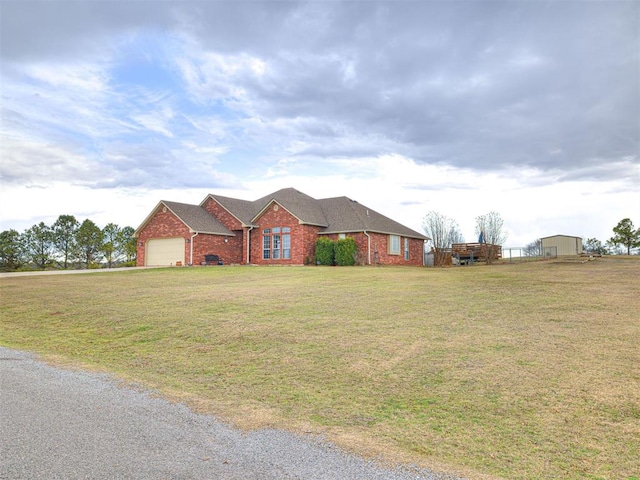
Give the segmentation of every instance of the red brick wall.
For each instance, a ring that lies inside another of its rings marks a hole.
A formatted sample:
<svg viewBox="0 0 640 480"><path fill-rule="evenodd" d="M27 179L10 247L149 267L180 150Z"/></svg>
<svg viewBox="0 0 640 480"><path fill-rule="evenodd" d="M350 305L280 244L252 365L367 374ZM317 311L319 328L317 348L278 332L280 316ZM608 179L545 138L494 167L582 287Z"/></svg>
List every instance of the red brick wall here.
<svg viewBox="0 0 640 480"><path fill-rule="evenodd" d="M204 260L204 256L208 254L213 254L218 255L225 265L242 263L243 259L242 257L243 231L239 230L234 232L237 236L231 236L225 237L220 235L200 234L193 238L193 265L200 265ZM188 260L188 254L185 258Z"/></svg>
<svg viewBox="0 0 640 480"><path fill-rule="evenodd" d="M370 260L372 264L376 261L373 253L378 252L378 263L386 265L402 265L423 266L423 260L422 254L423 244L423 240L409 238L409 260L404 260L404 242L405 236L400 238L400 255L392 255L388 253L388 249L389 235L376 233L369 233L371 244ZM368 261L367 257L368 239L366 235L362 232L356 232L352 233L346 233L346 237L350 237L355 240L358 248L358 252ZM325 235L332 240L338 240L339 236L338 234Z"/></svg>
<svg viewBox="0 0 640 480"><path fill-rule="evenodd" d="M400 237L400 253L397 255L389 253L389 235L383 234L371 234L372 264L374 261L374 244L378 254L378 259L381 264L390 265L402 265L423 266L423 240L409 238L409 260L404 260L404 242L406 237Z"/></svg>
<svg viewBox="0 0 640 480"><path fill-rule="evenodd" d="M240 221L225 209L217 202L212 199L213 198L208 198L202 207L204 208L231 231L240 230L242 229L242 225Z"/></svg>
<svg viewBox="0 0 640 480"><path fill-rule="evenodd" d="M189 264L191 256L191 241L193 234L186 225L168 210L164 213L161 206L140 233L137 239L137 266L145 266L145 260L146 244L149 239L156 238L164 238L181 237L185 239L185 262ZM198 234L193 239L193 265L199 265L204 260L204 254L217 254L225 264L241 263L243 259L242 255L243 231L238 230L235 237L231 236L227 237L227 242L224 241L225 237L220 235Z"/></svg>
<svg viewBox="0 0 640 480"><path fill-rule="evenodd" d="M186 239L190 238L191 234L187 226L168 210L164 213L161 205L156 211L152 218L140 233L137 239L137 266L145 266L145 258L146 242L152 238L163 238L182 237ZM188 261L189 255L189 244L185 243L185 261Z"/></svg>
<svg viewBox="0 0 640 480"><path fill-rule="evenodd" d="M258 226L251 231L250 262L253 264L263 264L300 265L304 264L306 258L312 256L315 248L315 241L317 232L320 227L316 227L299 224L297 218L292 215L284 208L276 204L272 204L255 222ZM263 238L262 231L265 229L275 227L289 227L291 239L291 259L262 259L262 253ZM278 208L273 208L277 205Z"/></svg>

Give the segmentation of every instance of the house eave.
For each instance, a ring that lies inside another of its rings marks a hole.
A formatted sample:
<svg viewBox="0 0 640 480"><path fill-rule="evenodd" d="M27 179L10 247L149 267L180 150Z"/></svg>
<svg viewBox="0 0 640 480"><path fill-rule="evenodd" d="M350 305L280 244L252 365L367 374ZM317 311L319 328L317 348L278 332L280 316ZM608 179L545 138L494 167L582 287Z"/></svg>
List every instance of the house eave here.
<svg viewBox="0 0 640 480"><path fill-rule="evenodd" d="M404 233L371 229L361 229L357 230L353 229L347 230L330 230L322 231L318 232L318 235L344 234L353 233L359 233L363 232L370 233L374 233L384 235L394 235L406 238L418 239L419 240L427 241L430 239L428 237L420 235L408 235Z"/></svg>
<svg viewBox="0 0 640 480"><path fill-rule="evenodd" d="M190 229L190 233L195 234L204 234L209 235L224 236L228 237L231 236L235 237L237 235L231 231L228 232L230 233L216 232L210 231L196 230Z"/></svg>

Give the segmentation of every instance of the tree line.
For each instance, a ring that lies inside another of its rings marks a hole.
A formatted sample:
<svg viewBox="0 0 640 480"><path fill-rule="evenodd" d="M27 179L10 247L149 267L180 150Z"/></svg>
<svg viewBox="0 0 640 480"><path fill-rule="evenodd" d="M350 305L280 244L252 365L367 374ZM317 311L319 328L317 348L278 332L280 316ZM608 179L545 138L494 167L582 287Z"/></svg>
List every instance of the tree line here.
<svg viewBox="0 0 640 480"><path fill-rule="evenodd" d="M135 230L129 226L121 227L111 222L101 229L89 218L80 223L73 215L60 215L52 225L46 225L43 221L20 233L13 229L0 232L0 270L4 271L60 269L99 268L104 264L108 269L117 266L135 266L136 256L136 240L133 236Z"/></svg>

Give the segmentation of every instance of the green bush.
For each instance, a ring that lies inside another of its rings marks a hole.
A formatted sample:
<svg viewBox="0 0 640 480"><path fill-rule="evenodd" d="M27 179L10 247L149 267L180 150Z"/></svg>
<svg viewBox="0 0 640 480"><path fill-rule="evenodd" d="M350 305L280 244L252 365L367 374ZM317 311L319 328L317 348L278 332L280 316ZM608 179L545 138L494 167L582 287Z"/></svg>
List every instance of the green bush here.
<svg viewBox="0 0 640 480"><path fill-rule="evenodd" d="M357 252L357 244L353 238L345 238L343 239L339 239L335 244L335 261L336 265L343 266L353 266L355 263Z"/></svg>
<svg viewBox="0 0 640 480"><path fill-rule="evenodd" d="M325 237L319 237L316 241L316 246L315 257L318 265L334 265L335 257L335 245L333 241Z"/></svg>

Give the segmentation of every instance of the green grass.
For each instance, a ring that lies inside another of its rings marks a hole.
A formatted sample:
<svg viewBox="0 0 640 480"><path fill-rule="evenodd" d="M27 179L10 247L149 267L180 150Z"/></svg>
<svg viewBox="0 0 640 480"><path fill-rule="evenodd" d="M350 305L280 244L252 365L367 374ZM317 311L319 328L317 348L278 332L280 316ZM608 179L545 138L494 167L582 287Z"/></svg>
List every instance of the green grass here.
<svg viewBox="0 0 640 480"><path fill-rule="evenodd" d="M213 413L244 428L272 427L321 434L352 451L384 460L412 462L438 470L456 471L472 478L542 479L616 479L640 476L640 259L612 257L583 264L552 262L436 269L408 268L240 267L137 270L118 273L0 278L0 344L36 352L55 364L112 372L121 378L159 391L170 399L185 402L198 411Z"/></svg>

